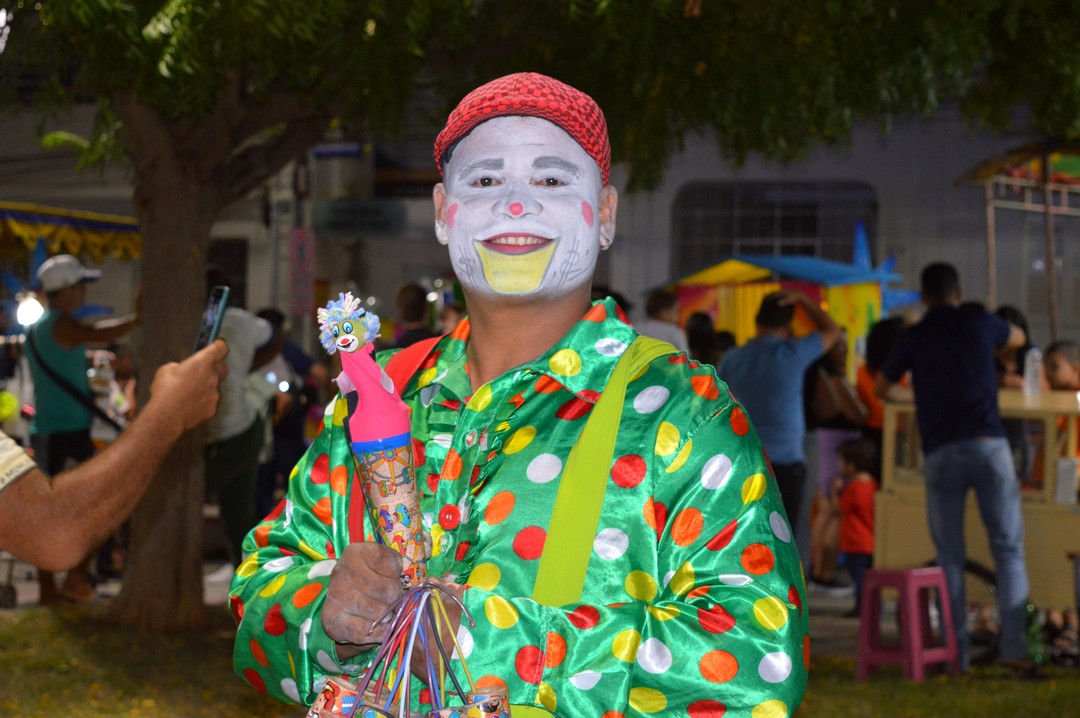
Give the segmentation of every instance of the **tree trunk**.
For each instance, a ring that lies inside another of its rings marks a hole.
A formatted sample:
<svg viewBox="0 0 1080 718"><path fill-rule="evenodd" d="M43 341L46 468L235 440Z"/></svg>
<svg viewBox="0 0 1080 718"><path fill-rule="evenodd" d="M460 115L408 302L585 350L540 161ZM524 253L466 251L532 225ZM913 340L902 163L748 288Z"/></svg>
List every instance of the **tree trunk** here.
<svg viewBox="0 0 1080 718"><path fill-rule="evenodd" d="M175 167L156 166L150 172L136 172L135 202L142 235L142 317L139 348L141 402L146 400L154 371L165 362L181 360L191 353L205 297L205 268L211 225L220 207L220 200L209 195L205 186ZM173 450L131 519L131 537L123 588L111 611L115 621L144 630L175 631L202 628L206 620L202 589L203 503L205 495L203 433L197 430L186 435Z"/></svg>

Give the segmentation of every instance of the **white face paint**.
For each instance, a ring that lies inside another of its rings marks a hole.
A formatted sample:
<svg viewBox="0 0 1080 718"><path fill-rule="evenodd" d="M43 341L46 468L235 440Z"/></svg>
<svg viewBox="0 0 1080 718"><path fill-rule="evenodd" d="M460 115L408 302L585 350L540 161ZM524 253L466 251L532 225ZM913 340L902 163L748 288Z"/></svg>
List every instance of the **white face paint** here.
<svg viewBox="0 0 1080 718"><path fill-rule="evenodd" d="M457 279L471 292L490 295L548 298L563 295L590 283L599 251L611 245L617 196L613 187L602 188L599 166L572 137L554 123L536 117L498 117L481 124L457 144L444 168L445 184L435 186L436 232L440 242L448 245Z"/></svg>

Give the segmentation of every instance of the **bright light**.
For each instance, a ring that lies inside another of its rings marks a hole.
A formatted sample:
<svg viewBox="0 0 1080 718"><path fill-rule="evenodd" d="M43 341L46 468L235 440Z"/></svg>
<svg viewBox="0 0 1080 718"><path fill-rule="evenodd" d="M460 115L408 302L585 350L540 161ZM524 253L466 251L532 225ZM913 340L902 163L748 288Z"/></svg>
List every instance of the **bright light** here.
<svg viewBox="0 0 1080 718"><path fill-rule="evenodd" d="M369 306L373 306L376 302L376 298L373 296L369 296L366 300L366 304Z"/></svg>
<svg viewBox="0 0 1080 718"><path fill-rule="evenodd" d="M436 302L439 296L439 294L433 291L426 295L426 300L429 302Z"/></svg>
<svg viewBox="0 0 1080 718"><path fill-rule="evenodd" d="M16 312L16 318L19 324L25 327L33 324L38 321L44 312L44 308L34 295L27 295L19 300Z"/></svg>
<svg viewBox="0 0 1080 718"><path fill-rule="evenodd" d="M279 392L283 393L287 393L289 391L290 385L288 381L283 380L278 384L278 388Z"/></svg>

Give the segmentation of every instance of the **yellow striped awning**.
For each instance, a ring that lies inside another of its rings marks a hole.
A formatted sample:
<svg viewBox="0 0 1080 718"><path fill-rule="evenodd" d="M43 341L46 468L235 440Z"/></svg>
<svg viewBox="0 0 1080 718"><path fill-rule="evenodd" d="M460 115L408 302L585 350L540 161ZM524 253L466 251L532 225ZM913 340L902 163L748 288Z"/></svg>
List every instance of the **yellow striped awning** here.
<svg viewBox="0 0 1080 718"><path fill-rule="evenodd" d="M66 253L76 255L87 254L97 263L109 256L125 260L138 259L141 255L141 237L136 219L129 217L55 208L26 203L0 202L0 241L17 240L22 242L28 251L33 251L39 241L43 241L50 255Z"/></svg>

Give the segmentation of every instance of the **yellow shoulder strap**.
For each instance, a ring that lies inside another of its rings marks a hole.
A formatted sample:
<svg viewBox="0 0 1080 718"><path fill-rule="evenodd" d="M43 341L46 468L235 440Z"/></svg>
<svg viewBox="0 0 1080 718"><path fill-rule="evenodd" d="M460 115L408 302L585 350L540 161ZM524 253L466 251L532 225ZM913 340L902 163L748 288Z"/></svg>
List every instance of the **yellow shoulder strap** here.
<svg viewBox="0 0 1080 718"><path fill-rule="evenodd" d="M658 357L678 352L668 343L640 335L627 349L617 363L568 458L557 495L532 594L533 601L550 606L559 606L574 603L580 600L613 459L615 445L628 383L642 367Z"/></svg>

